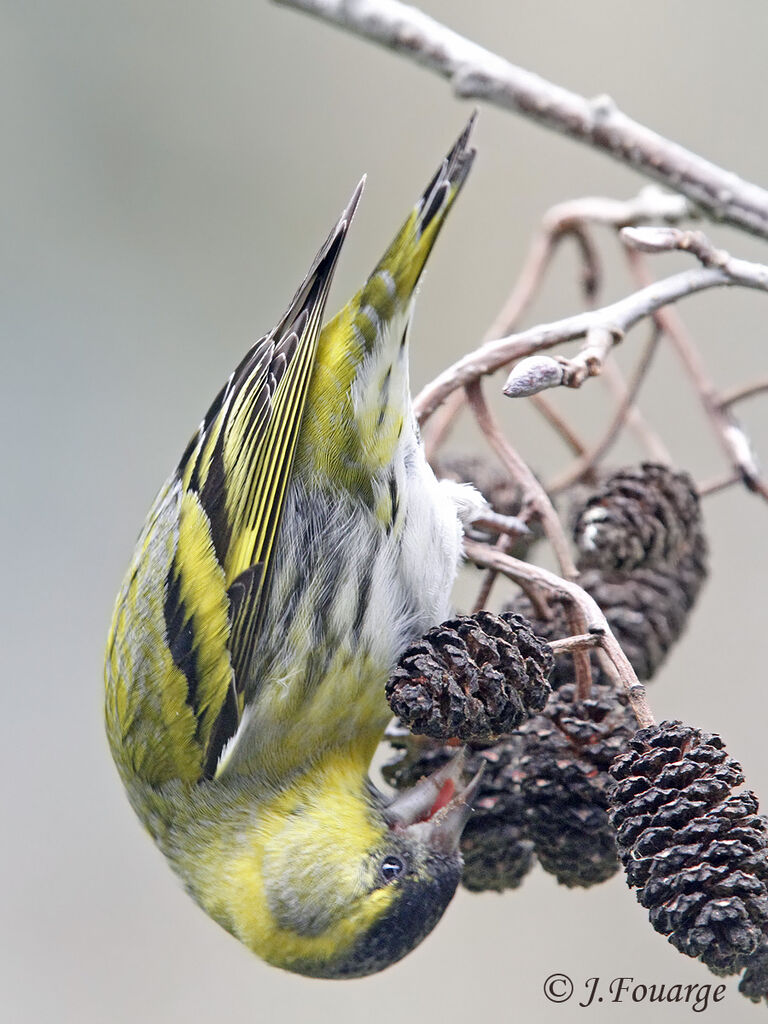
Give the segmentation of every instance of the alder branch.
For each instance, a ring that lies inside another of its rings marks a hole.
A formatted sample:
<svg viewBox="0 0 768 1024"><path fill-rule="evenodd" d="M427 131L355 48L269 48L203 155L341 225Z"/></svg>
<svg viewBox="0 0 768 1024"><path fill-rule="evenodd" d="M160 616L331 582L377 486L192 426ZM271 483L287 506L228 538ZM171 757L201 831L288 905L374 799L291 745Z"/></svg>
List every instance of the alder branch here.
<svg viewBox="0 0 768 1024"><path fill-rule="evenodd" d="M559 654L572 653L575 651L588 651L602 646L602 635L594 633L582 634L549 641L549 644L554 654Z"/></svg>
<svg viewBox="0 0 768 1024"><path fill-rule="evenodd" d="M589 100L516 65L458 34L416 8L394 0L274 0L278 4L306 12L405 56L448 79L457 97L485 101L517 113L610 155L637 171L686 196L711 219L728 223L763 238L768 238L768 192L662 136L626 115L605 95Z"/></svg>
<svg viewBox="0 0 768 1024"><path fill-rule="evenodd" d="M677 229L673 227L649 227L624 227L620 233L622 241L638 251L655 254L660 252L679 251L688 252L695 256L705 268L723 268L734 283L765 290L768 290L768 266L751 262L732 256L725 250L717 249L703 232Z"/></svg>
<svg viewBox="0 0 768 1024"><path fill-rule="evenodd" d="M728 489L735 484L743 482L742 473L732 471L725 475L702 482L697 487L697 492L700 497L707 497L713 494L719 493L724 490Z"/></svg>
<svg viewBox="0 0 768 1024"><path fill-rule="evenodd" d="M641 412L638 406L632 402L626 412L626 424L634 433L637 439L653 461L669 464L673 461L669 451L663 440ZM615 360L609 360L604 365L601 380L605 382L615 397L619 411L634 383L627 384ZM635 371L640 373L641 378L650 366L654 353L650 353L647 367L642 368L642 357ZM622 424L618 424L616 429L621 429Z"/></svg>
<svg viewBox="0 0 768 1024"><path fill-rule="evenodd" d="M768 378L761 378L759 380L724 391L720 394L719 401L721 408L725 409L741 401L761 393L768 391Z"/></svg>
<svg viewBox="0 0 768 1024"><path fill-rule="evenodd" d="M762 477L747 434L728 406L724 406L709 376L696 346L678 313L673 309L659 309L655 313L656 322L669 338L677 351L682 364L698 395L704 411L720 444L734 471L749 490L768 501L768 484ZM647 287L651 277L644 258L636 247L625 249L630 267L638 283ZM749 264L746 274L743 265L747 261L737 260L739 276L745 281L756 282L762 280L763 274L753 272L754 265ZM723 487L709 485L703 493L710 493ZM750 287L762 287L751 282ZM726 254L726 262L733 259Z"/></svg>
<svg viewBox="0 0 768 1024"><path fill-rule="evenodd" d="M661 336L658 326L654 325L653 331L645 345L631 379L620 400L609 424L599 441L570 467L547 485L548 494L556 494L566 489L585 477L604 456L616 440L628 418L657 349ZM646 440L649 445L653 440L653 454L656 461L670 462L668 452L658 450L655 435Z"/></svg>
<svg viewBox="0 0 768 1024"><path fill-rule="evenodd" d="M484 399L481 382L477 380L467 387L467 398L483 434L512 477L521 486L523 493L523 503L533 508L552 547L563 575L574 580L578 574L562 525L549 497L533 473L502 433Z"/></svg>
<svg viewBox="0 0 768 1024"><path fill-rule="evenodd" d="M602 268L598 250L592 241L587 226L598 225L617 229L651 220L672 224L696 216L695 207L684 197L667 192L654 185L647 185L636 196L623 200L601 197L583 197L556 204L545 213L529 247L521 269L509 295L481 339L481 346L512 332L538 292L558 248L565 239L572 237L577 244L581 260L582 291L590 309L602 281ZM423 438L428 460L433 463L464 404L464 390L458 389L452 393L424 426ZM532 404L577 456L584 456L589 448L543 395L532 395ZM634 426L637 418L629 413Z"/></svg>
<svg viewBox="0 0 768 1024"><path fill-rule="evenodd" d="M508 397L528 397L545 390L561 386L578 389L588 377L598 376L602 371L603 365L614 344L621 340L622 334L605 325L598 324L587 329L585 343L575 358L559 356L552 357L538 355L523 359L515 366L504 387L504 394Z"/></svg>
<svg viewBox="0 0 768 1024"><path fill-rule="evenodd" d="M531 531L525 522L519 517L497 513L490 508L473 517L469 526L476 529L490 531L496 534L507 536L514 540L524 537L531 537Z"/></svg>
<svg viewBox="0 0 768 1024"><path fill-rule="evenodd" d="M474 602L472 606L472 615L487 608L491 593L495 583L498 577L498 573L492 569L486 569ZM512 540L506 536L500 536L495 546L505 553L511 553ZM547 610L545 606L538 609L543 612L546 617Z"/></svg>
<svg viewBox="0 0 768 1024"><path fill-rule="evenodd" d="M626 692L640 728L656 724L647 699L646 688L639 682L631 665L611 630L603 612L593 597L575 582L564 579L538 566L517 559L489 545L466 539L464 545L466 555L469 560L480 566L494 569L516 582L528 592L537 588L569 599L582 613L586 627L585 631L600 637L600 648L605 651L609 663L608 668L616 683Z"/></svg>
<svg viewBox="0 0 768 1024"><path fill-rule="evenodd" d="M652 283L611 305L513 335L496 343L496 354L503 352L509 361L586 335L587 343L575 359L540 357L520 360L510 375L503 392L511 397L519 397L556 386L579 387L588 377L597 375L610 348L607 337L609 331L617 341L636 323L674 302L708 288L726 285L739 285L768 292L768 266L730 257L724 252L722 262L696 271L687 271ZM687 234L673 229L625 229L621 233L623 238L636 238L642 232L648 236L653 231Z"/></svg>
<svg viewBox="0 0 768 1024"><path fill-rule="evenodd" d="M709 269L701 268L682 272L654 283L610 305L546 324L484 344L461 358L424 387L414 401L415 412L420 423L424 423L452 392L483 376L493 373L510 363L539 351L585 336L591 328L603 327L619 337L641 320L648 317L664 306L703 291L716 287L731 286L735 284L724 269Z"/></svg>

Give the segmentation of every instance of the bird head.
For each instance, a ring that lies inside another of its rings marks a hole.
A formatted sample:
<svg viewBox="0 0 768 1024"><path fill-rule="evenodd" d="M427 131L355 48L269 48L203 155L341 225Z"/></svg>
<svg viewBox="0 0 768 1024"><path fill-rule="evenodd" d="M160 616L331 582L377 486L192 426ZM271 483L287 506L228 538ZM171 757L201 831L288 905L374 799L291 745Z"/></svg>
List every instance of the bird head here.
<svg viewBox="0 0 768 1024"><path fill-rule="evenodd" d="M243 832L239 856L230 857L226 870L218 873L230 889L221 901L202 898L210 914L262 958L279 967L313 977L354 978L377 972L401 959L427 936L442 916L457 887L463 866L458 844L480 781L479 773L467 786L462 785L463 757L461 753L441 769L389 801L367 781L355 785L349 773L338 766L313 771L311 792L297 785L284 793L261 817L257 840Z"/></svg>

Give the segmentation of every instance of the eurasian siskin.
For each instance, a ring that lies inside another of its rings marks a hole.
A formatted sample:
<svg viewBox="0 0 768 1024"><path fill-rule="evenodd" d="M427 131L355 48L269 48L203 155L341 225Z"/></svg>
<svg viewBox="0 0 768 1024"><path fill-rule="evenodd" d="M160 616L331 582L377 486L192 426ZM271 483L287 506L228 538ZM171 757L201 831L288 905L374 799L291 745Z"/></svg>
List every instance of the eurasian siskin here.
<svg viewBox="0 0 768 1024"><path fill-rule="evenodd" d="M355 977L380 970L409 952L441 918L461 875L458 839L469 812L475 784L463 788L457 760L390 801L368 779L369 766L390 714L383 686L405 646L449 615L449 596L461 553L460 513L480 496L456 484L439 485L424 457L408 393L408 333L414 293L427 257L472 163L469 123L363 288L321 331L321 322L332 275L363 186L361 182L277 327L252 346L213 402L149 513L115 607L106 658L106 721L110 746L132 806L192 896L213 918L265 960L290 970L321 977Z"/></svg>

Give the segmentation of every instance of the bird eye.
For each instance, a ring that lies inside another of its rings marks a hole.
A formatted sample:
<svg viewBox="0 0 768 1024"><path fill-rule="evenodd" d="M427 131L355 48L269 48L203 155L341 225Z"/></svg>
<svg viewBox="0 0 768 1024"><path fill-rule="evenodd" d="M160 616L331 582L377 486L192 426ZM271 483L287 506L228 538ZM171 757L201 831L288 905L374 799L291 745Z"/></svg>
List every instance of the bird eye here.
<svg viewBox="0 0 768 1024"><path fill-rule="evenodd" d="M380 869L381 876L387 884L405 872L405 864L402 858L395 856L387 856L382 862Z"/></svg>

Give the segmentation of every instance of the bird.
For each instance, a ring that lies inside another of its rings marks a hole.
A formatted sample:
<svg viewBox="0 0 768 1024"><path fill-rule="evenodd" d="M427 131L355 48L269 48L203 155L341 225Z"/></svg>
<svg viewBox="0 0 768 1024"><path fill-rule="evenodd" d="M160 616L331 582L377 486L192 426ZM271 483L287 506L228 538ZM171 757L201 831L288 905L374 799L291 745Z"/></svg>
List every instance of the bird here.
<svg viewBox="0 0 768 1024"><path fill-rule="evenodd" d="M322 327L331 280L366 179L361 180L276 328L253 344L213 401L147 516L114 608L105 661L105 713L108 744L133 809L190 894L207 914L264 960L282 969L317 978L355 978L379 971L401 959L432 930L454 895L463 868L458 844L480 779L465 780L461 754L405 792L389 798L370 779L370 764L391 715L384 693L387 678L406 646L450 614L450 593L462 556L462 521L483 498L470 487L437 480L425 457L409 393L408 354L412 308L424 265L476 155L468 144L474 114L374 270L351 301Z"/></svg>

